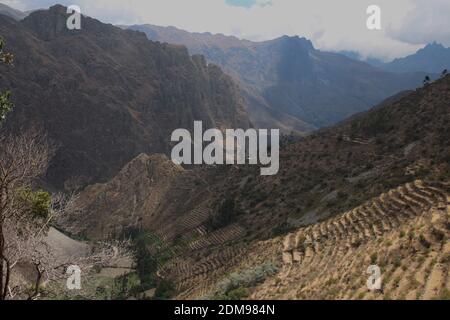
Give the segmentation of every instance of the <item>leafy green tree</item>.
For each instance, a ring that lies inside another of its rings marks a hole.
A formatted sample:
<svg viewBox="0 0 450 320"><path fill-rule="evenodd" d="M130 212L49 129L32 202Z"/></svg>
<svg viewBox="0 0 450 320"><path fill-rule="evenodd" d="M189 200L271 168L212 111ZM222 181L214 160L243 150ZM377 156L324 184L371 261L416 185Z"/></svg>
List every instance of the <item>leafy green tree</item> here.
<svg viewBox="0 0 450 320"><path fill-rule="evenodd" d="M24 212L27 213L30 219L38 218L47 219L50 213L52 201L51 195L47 192L42 190L34 191L28 188L19 192L19 204Z"/></svg>
<svg viewBox="0 0 450 320"><path fill-rule="evenodd" d="M7 114L12 110L13 106L12 102L10 100L10 93L11 92L7 91L6 92L0 93L0 125L5 119ZM0 40L0 63L3 63L8 65L12 65L14 57L11 53L8 53L4 51L4 41L1 37Z"/></svg>

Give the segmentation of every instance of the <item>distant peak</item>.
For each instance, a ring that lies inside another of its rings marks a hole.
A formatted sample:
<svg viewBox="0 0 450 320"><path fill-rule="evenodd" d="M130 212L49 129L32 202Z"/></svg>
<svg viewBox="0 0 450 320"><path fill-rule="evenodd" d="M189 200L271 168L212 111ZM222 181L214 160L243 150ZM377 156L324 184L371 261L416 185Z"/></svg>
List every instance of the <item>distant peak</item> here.
<svg viewBox="0 0 450 320"><path fill-rule="evenodd" d="M29 15L23 20L23 24L31 29L37 35L42 39L48 40L52 39L61 34L67 33L68 31L66 26L67 14L67 8L61 5L55 5L47 9L43 9L39 10L33 12Z"/></svg>
<svg viewBox="0 0 450 320"><path fill-rule="evenodd" d="M277 39L275 40L277 40L285 42L300 44L304 47L308 49L314 49L313 43L308 39L304 37L299 37L298 35L294 36L289 36L285 35Z"/></svg>
<svg viewBox="0 0 450 320"><path fill-rule="evenodd" d="M43 18L43 16L52 17L64 16L64 18L67 14L67 7L65 7L59 4L57 4L52 6L47 9L39 9L32 12L30 14L27 18L28 19L32 19L36 17ZM43 22L47 22L49 21L45 21Z"/></svg>
<svg viewBox="0 0 450 320"><path fill-rule="evenodd" d="M60 10L64 10L64 11L68 8L60 4L56 4L50 7L49 8L50 11Z"/></svg>
<svg viewBox="0 0 450 320"><path fill-rule="evenodd" d="M439 50L446 49L443 45L435 41L436 42L433 42L429 44L427 44L424 48L424 50Z"/></svg>

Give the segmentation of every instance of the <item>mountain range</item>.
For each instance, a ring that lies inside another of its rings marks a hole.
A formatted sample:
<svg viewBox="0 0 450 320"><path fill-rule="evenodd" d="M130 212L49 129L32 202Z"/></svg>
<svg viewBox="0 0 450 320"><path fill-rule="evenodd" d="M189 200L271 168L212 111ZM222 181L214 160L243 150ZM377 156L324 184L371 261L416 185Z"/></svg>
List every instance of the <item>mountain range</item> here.
<svg viewBox="0 0 450 320"><path fill-rule="evenodd" d="M20 20L24 18L28 15L28 13L17 10L10 7L1 3L0 4L0 14L8 16L16 20Z"/></svg>
<svg viewBox="0 0 450 320"><path fill-rule="evenodd" d="M319 51L306 38L286 37L259 43L218 35L189 33L177 29L148 26L118 27L83 16L81 30L66 30L66 7L57 5L48 9L31 12L21 19L0 13L0 35L15 57L14 66L0 66L0 88L10 89L15 106L0 133L18 134L31 127L40 126L58 148L45 177L38 186L55 191L76 193L67 212L55 221L52 230L54 246L68 241L74 251L89 250L88 243L126 239L133 249L134 260L124 265L101 267L83 284L84 292L67 292L79 298L243 299L448 299L450 263L450 74L417 87L426 73L390 73L340 54ZM281 139L278 175L262 176L258 165L203 165L184 167L170 160L172 130L180 128L192 129L194 120L202 120L205 127L229 128L274 127L309 134ZM383 281L380 289L368 290L367 283L369 266L379 266ZM41 297L47 299L52 287L47 286Z"/></svg>
<svg viewBox="0 0 450 320"><path fill-rule="evenodd" d="M185 45L191 54L203 54L207 60L220 66L238 81L242 89L250 118L256 127L278 127L288 132L292 130L303 132L313 129L331 125L342 120L355 113L366 110L390 96L400 91L417 87L425 77L425 73L416 73L394 74L336 53L326 52L315 49L310 41L304 38L287 36L264 42L252 42L234 37L207 33L191 33L172 27L161 27L150 25L135 25L127 28L145 32L150 40Z"/></svg>
<svg viewBox="0 0 450 320"><path fill-rule="evenodd" d="M450 69L450 48L446 48L441 44L434 42L427 45L413 54L401 58L397 58L389 62L384 62L375 58L369 58L364 61L374 66L390 72L400 73L415 72L426 72L430 74L441 74L443 70ZM341 53L353 59L363 60L357 52L349 51L342 51Z"/></svg>
<svg viewBox="0 0 450 320"><path fill-rule="evenodd" d="M449 54L436 44L430 45L415 55L385 64L374 60L369 62L375 66L358 61L358 55L347 52L343 54L325 52L315 49L310 41L304 38L286 36L266 42L254 42L224 35L207 33L192 33L172 27L162 27L151 25L120 26L120 27L144 32L150 40L186 46L192 56L198 54L205 56L206 60L219 66L239 83L241 95L244 99L244 105L254 126L261 128L279 128L285 133L306 133L318 128L331 125L344 119L353 114L366 110L397 92L418 87L431 68L434 73L439 73L444 69L439 67L446 64L441 60L448 60ZM30 13L23 13L3 5L0 9L3 13L17 19L22 19ZM421 70L423 63L416 63L420 60L435 66Z"/></svg>
<svg viewBox="0 0 450 320"><path fill-rule="evenodd" d="M440 74L445 69L450 69L450 48L447 48L435 42L428 45L416 52L416 53L406 57L396 59L382 66L383 69L393 72L410 72L419 70L430 73Z"/></svg>

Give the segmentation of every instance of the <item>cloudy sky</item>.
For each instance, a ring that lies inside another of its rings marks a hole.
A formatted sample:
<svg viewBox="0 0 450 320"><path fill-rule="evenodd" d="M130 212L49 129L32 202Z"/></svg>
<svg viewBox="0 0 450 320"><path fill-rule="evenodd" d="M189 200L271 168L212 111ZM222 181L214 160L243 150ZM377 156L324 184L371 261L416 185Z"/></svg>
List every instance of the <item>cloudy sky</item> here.
<svg viewBox="0 0 450 320"><path fill-rule="evenodd" d="M283 35L299 35L311 39L317 48L336 51L343 50L357 51L365 57L374 57L388 60L415 52L426 44L435 41L450 47L450 0L289 0L94 0L0 0L0 2L21 10L28 10L48 7L56 3L67 5L74 4L80 6L82 13L115 24L127 24L148 23L164 26L170 25L190 31L220 33L257 41L270 39ZM367 15L366 10L369 5L378 5L381 9L382 30L378 31L369 31L366 26Z"/></svg>

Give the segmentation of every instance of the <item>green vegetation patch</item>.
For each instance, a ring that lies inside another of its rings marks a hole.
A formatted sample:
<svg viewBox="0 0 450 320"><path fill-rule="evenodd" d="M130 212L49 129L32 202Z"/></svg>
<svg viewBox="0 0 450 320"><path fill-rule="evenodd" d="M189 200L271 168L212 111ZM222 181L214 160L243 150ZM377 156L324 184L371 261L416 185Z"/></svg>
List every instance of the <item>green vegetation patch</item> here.
<svg viewBox="0 0 450 320"><path fill-rule="evenodd" d="M210 299L217 300L240 300L246 298L250 293L249 288L253 287L263 282L267 277L275 275L278 271L278 268L271 262L267 262L251 269L247 269L243 271L230 274L229 277L222 281L217 286L217 288Z"/></svg>

